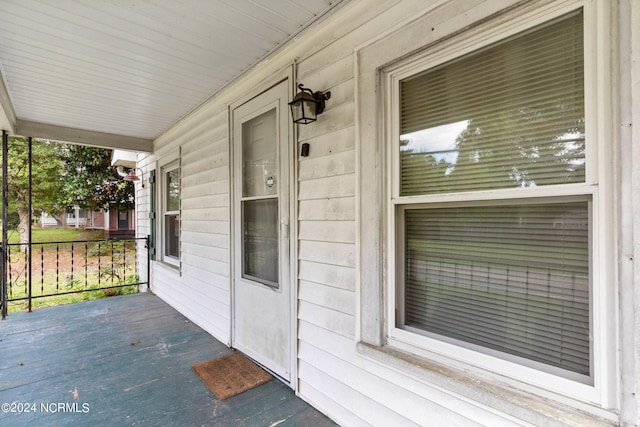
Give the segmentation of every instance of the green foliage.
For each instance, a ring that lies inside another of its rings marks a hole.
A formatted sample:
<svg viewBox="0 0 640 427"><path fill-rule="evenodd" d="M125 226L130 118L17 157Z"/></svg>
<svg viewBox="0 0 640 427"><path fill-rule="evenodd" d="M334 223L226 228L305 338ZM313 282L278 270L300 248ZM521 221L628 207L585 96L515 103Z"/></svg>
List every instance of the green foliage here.
<svg viewBox="0 0 640 427"><path fill-rule="evenodd" d="M51 142L34 140L32 144L32 200L34 212L46 211L52 213L61 212L62 207L57 203L61 188L61 182L60 178L63 168L62 162L58 160L56 153L56 144ZM27 210L28 204L28 181L29 173L28 150L28 141L23 138L15 137L10 137L8 145L8 187L9 213L15 215L22 210Z"/></svg>
<svg viewBox="0 0 640 427"><path fill-rule="evenodd" d="M134 208L134 189L132 183L124 181L118 174L116 168L111 166L111 150L94 147L66 144L61 144L58 148L58 154L64 165L61 194L59 200L61 204L69 208L76 205L81 208L95 210L106 209L128 210Z"/></svg>
<svg viewBox="0 0 640 427"><path fill-rule="evenodd" d="M9 222L6 226L19 229L21 242L25 243L27 239L27 231L32 221L32 215L37 215L41 212L46 212L56 217L76 206L85 209L106 209L128 210L134 207L133 184L122 180L115 168L111 166L111 150L48 141L32 140L31 180L32 184L31 197L33 210L29 211L29 141L20 137L10 137L8 143L8 157L7 161L8 173L8 194Z"/></svg>
<svg viewBox="0 0 640 427"><path fill-rule="evenodd" d="M113 253L121 253L126 250L132 253L135 251L135 244L131 242L116 240L110 240L106 242L99 242L94 244L88 251L88 257L109 256Z"/></svg>
<svg viewBox="0 0 640 427"><path fill-rule="evenodd" d="M17 212L13 211L9 211L8 214L8 218L7 223L8 225L8 229L17 229L19 224L19 216Z"/></svg>

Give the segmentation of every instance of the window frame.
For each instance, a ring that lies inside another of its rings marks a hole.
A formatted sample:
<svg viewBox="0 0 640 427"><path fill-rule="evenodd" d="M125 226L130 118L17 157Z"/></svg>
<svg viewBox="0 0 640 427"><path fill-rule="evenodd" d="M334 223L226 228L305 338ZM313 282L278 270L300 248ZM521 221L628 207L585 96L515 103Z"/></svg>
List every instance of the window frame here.
<svg viewBox="0 0 640 427"><path fill-rule="evenodd" d="M414 47L413 51L395 52L395 58L376 58L364 47L358 52L359 102L361 121L374 117L380 118L381 126L368 129L360 123L360 144L365 145L367 136L378 140L381 148L379 153L361 153L359 160L360 191L363 198L360 216L359 251L359 266L366 265L359 277L360 284L359 338L366 347L360 354L375 354L371 349L405 352L429 362L441 363L485 377L494 375L514 386L541 394L551 391L578 401L598 404L603 407L614 407L617 382L615 367L615 315L614 256L615 248L614 225L615 213L612 209L612 165L604 160L614 155L605 142L612 136L611 113L600 105L610 105L611 85L605 78L608 74L609 18L611 12L607 6L590 0L580 1L567 0L548 4L513 9L496 18L494 24L483 22L471 28L464 28L439 42L435 41L425 47ZM592 341L592 384L542 371L493 355L410 332L396 327L396 279L401 268L397 263L400 243L397 216L401 206L424 204L431 207L494 203L564 200L575 196L591 198L592 213L590 254ZM551 21L580 8L584 10L585 97L586 174L584 183L563 184L524 189L520 188L399 197L399 83L402 79L442 64L531 28ZM382 174L379 189L366 190L364 186L373 179L372 173ZM370 236L365 235L366 224L380 223L381 234ZM371 44L371 51L381 52L386 44L384 39ZM372 80L364 76L372 64L376 65L376 75ZM367 211L377 203L381 207L373 218ZM365 104L373 98L379 103L378 107L370 108ZM378 88L380 95L366 95L372 86ZM367 259L376 255L380 261L377 266ZM379 287L373 286L377 279Z"/></svg>
<svg viewBox="0 0 640 427"><path fill-rule="evenodd" d="M163 161L159 162L157 170L160 170L160 175L158 193L158 213L159 226L156 231L158 243L156 251L156 258L169 266L176 268L180 268L181 264L181 252L180 248L181 244L181 203L182 197L181 178L181 168L179 151ZM168 196L168 187L167 174L177 169L180 191L178 210L167 210ZM167 219L168 215L177 216L178 236L178 256L172 256L167 254L167 244L169 240L166 235Z"/></svg>

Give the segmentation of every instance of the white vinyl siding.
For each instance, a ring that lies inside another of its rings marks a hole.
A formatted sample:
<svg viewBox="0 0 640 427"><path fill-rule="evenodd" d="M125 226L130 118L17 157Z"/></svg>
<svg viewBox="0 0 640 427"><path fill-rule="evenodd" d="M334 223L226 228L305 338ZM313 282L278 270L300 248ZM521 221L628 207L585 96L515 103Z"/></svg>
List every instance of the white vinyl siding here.
<svg viewBox="0 0 640 427"><path fill-rule="evenodd" d="M155 160L158 164L157 173L159 183L160 167L180 157L181 215L180 270L159 262L152 263L152 291L183 313L191 320L223 342L228 343L230 318L229 255L230 248L229 227L229 133L227 107L214 104L208 105L175 126L156 141Z"/></svg>
<svg viewBox="0 0 640 427"><path fill-rule="evenodd" d="M170 157L171 152L181 146L181 271L153 262L153 291L222 341L228 342L231 322L230 255L239 241L230 241L230 198L229 106L249 98L271 78L295 63L295 84L333 92L325 111L314 124L296 127L297 149L291 151L295 179L290 196L296 215L290 221L296 257L292 278L297 298L294 305L297 353L296 393L343 425L445 425L449 426L582 425L615 425L617 421L615 365L615 285L609 241L613 216L602 206L614 206L609 182L599 179L616 168L606 144L588 147L585 176L572 183L440 193L401 196L419 201L397 207L421 216L427 208L437 218L446 217L447 210L457 204L476 208L497 204L551 206L568 204L593 205L590 248L596 248L591 276L596 285L592 294L593 386L469 349L476 344L452 345L425 335L430 333L389 327L396 320L395 299L387 277L396 277L395 251L390 253L386 236L397 231L389 218L388 197L392 192L387 167L400 156L397 125L395 153L384 151L388 144L386 85L379 71L420 53L427 63L401 77L413 76L488 45L553 20L586 4L592 12L594 1L450 0L417 2L389 0L355 1L336 15L326 28L320 27L233 84L163 134L154 144L154 161ZM607 14L597 18L599 29L595 31L593 13L585 21L585 41L595 37L607 51L611 45L606 32ZM594 116L594 86L607 95L606 66L598 81L585 74L587 116ZM602 140L608 129L593 129L593 120L585 127L585 141ZM586 70L602 57L601 48L595 49L592 41L584 49L597 54L585 56ZM496 248L504 243L503 236L495 236L495 246L486 248L488 258L504 257ZM597 97L601 109L612 106L607 96ZM299 156L302 143L310 143L309 157ZM465 274L477 278L484 270L475 267ZM447 233L454 229L439 225Z"/></svg>

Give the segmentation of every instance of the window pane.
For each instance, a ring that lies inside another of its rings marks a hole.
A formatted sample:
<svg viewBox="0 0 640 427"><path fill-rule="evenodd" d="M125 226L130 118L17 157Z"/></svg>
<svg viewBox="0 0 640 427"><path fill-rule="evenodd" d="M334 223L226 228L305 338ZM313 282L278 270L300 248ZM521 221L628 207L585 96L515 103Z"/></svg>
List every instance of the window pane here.
<svg viewBox="0 0 640 427"><path fill-rule="evenodd" d="M582 14L578 13L549 25L543 26L406 79L400 82L400 169L400 191L403 196L489 189L523 187L580 182L585 181L585 139Z"/></svg>
<svg viewBox="0 0 640 427"><path fill-rule="evenodd" d="M165 217L165 256L172 257L179 258L179 215L175 214L166 214Z"/></svg>
<svg viewBox="0 0 640 427"><path fill-rule="evenodd" d="M277 152L277 120L276 109L271 110L244 123L242 131L243 187L243 197L249 197L271 195L277 194L277 179L278 173Z"/></svg>
<svg viewBox="0 0 640 427"><path fill-rule="evenodd" d="M274 199L242 201L242 224L243 246L243 277L258 281L273 287L278 287L278 200Z"/></svg>
<svg viewBox="0 0 640 427"><path fill-rule="evenodd" d="M589 237L589 205L587 201L575 203L434 209L405 209L405 272L404 307L405 325L427 332L521 357L588 376L590 372Z"/></svg>
<svg viewBox="0 0 640 427"><path fill-rule="evenodd" d="M173 170L166 172L166 190L167 202L166 211L179 211L180 207L180 188L179 173L179 169L173 169Z"/></svg>

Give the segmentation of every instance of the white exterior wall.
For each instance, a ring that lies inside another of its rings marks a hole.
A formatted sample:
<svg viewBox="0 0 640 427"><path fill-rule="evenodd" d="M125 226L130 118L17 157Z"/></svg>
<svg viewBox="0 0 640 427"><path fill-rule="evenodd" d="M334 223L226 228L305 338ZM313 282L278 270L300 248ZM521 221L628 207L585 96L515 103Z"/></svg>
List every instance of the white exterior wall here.
<svg viewBox="0 0 640 427"><path fill-rule="evenodd" d="M143 189L140 183L134 183L135 199L135 222L136 226L135 233L135 238L143 238L150 235L150 224L149 220L150 208L150 193L149 170L154 168L148 168L150 156L138 156L139 159L138 166L145 170L143 180L145 187ZM151 274L148 269L147 249L143 241L137 241L137 254L136 259L138 276L141 281L152 280ZM148 287L140 287L140 292L146 292Z"/></svg>
<svg viewBox="0 0 640 427"><path fill-rule="evenodd" d="M230 342L230 170L229 105L257 94L263 82L295 62L298 82L313 89L333 92L325 112L315 124L298 127L297 144L310 143L310 155L295 162L297 182L291 202L297 204L297 236L298 378L295 387L299 395L343 425L442 425L453 426L638 424L638 388L640 319L639 270L640 243L640 183L631 158L622 163L620 199L625 199L620 234L626 236L621 247L633 262L620 266L620 289L631 294L621 309L621 367L628 374L620 390L622 422L615 411L593 411L602 418L592 417L541 397L537 398L516 391L494 393L490 385L423 369L405 361L372 359L358 343L360 326L357 259L358 247L358 150L376 149L361 141L357 146L355 51L364 44L432 10L439 11L443 4L456 12L453 27L463 28L520 2L516 0L427 1L423 0L354 0L325 23L305 35L189 115L155 141L153 155L139 157L139 166L148 172L169 153L181 148L181 271L153 261L151 290L221 341ZM626 51L619 55L634 65L635 73L619 77L630 97L621 108L630 121L639 122L638 33L640 26L640 6L633 0L623 0L620 9L626 20L621 35L635 38L633 57ZM149 235L149 189L138 187L138 236ZM620 150L631 150L638 159L638 130L621 130ZM436 30L444 37L449 29L445 23ZM632 49L629 39L620 48ZM635 235L626 229L634 226Z"/></svg>
<svg viewBox="0 0 640 427"><path fill-rule="evenodd" d="M618 200L620 213L619 282L620 296L620 326L621 414L622 421L629 426L640 425L640 269L640 169L638 165L640 161L640 8L637 1L633 0L620 1L619 13L619 59L620 67L618 74L620 91L618 148L620 167Z"/></svg>
<svg viewBox="0 0 640 427"><path fill-rule="evenodd" d="M230 296L229 273L229 147L227 109L225 105L209 103L175 126L154 143L154 154L139 159L139 164L146 172L155 168L158 193L156 198L160 199L160 171L156 162L180 149L181 185L180 245L181 263L180 270L157 261L152 263L152 291L187 316L222 342L229 343ZM148 207L140 206L138 235L150 234ZM140 205L148 204L149 187L137 192ZM160 221L157 222L156 236L160 236ZM157 246L157 259L160 259L161 247ZM159 208L155 214L162 214Z"/></svg>

